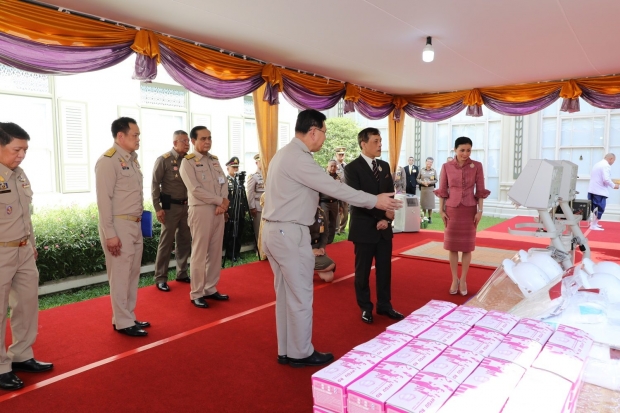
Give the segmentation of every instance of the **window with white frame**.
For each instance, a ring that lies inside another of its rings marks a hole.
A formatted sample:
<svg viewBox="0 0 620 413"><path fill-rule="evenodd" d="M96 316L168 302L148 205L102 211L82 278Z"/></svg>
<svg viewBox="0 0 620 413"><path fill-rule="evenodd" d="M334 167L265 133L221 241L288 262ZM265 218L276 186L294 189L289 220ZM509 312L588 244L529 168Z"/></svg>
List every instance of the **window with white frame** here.
<svg viewBox="0 0 620 413"><path fill-rule="evenodd" d="M545 159L560 160L568 160L578 165L578 173L577 190L579 199L586 199L592 166L601 160L606 153L613 153L620 158L620 110L610 110L593 107L583 100L580 100L580 111L573 113L560 112L561 101L559 100L552 105L543 110L541 114L541 157ZM620 204L620 192L611 190L608 203ZM612 178L620 178L620 163L616 162L612 166Z"/></svg>
<svg viewBox="0 0 620 413"><path fill-rule="evenodd" d="M501 129L501 115L485 108L483 117L474 117L466 116L466 109L448 120L436 123L436 158L435 167L439 170L448 157L454 155L454 143L457 138L463 136L469 137L473 142L471 158L482 163L485 175L485 187L491 191L490 199L499 199L499 176ZM423 160L427 157L422 154Z"/></svg>

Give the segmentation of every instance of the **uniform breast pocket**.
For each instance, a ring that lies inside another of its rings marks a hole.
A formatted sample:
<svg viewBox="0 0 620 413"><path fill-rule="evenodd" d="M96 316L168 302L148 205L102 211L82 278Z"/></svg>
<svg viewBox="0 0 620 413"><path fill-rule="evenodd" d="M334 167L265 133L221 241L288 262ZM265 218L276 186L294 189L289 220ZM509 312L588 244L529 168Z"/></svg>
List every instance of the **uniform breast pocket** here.
<svg viewBox="0 0 620 413"><path fill-rule="evenodd" d="M11 192L5 193L0 194L0 222L10 220L14 209L19 201L19 197L17 192L15 188L11 188Z"/></svg>
<svg viewBox="0 0 620 413"><path fill-rule="evenodd" d="M140 181L139 177L135 172L130 169L126 170L121 170L118 183L120 188L124 190L130 191L135 189L140 186Z"/></svg>
<svg viewBox="0 0 620 413"><path fill-rule="evenodd" d="M208 174L208 168L204 166L200 166L195 168L196 176L199 181L203 181L207 180Z"/></svg>

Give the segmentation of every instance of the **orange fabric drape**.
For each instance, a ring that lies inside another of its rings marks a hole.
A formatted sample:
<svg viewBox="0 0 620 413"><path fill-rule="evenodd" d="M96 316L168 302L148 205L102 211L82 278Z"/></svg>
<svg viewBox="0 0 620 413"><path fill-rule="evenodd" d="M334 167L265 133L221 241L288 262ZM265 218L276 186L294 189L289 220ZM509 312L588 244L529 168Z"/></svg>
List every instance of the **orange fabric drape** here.
<svg viewBox="0 0 620 413"><path fill-rule="evenodd" d="M394 119L394 110L388 117L388 141L389 157L391 173L394 173L398 164L402 142L402 140L405 122L405 115L401 110L401 115L400 122L396 122Z"/></svg>
<svg viewBox="0 0 620 413"><path fill-rule="evenodd" d="M262 76L265 81L270 84L278 86L278 91L282 91L283 88L282 73L280 68L276 67L271 64L268 64L263 67L262 72Z"/></svg>
<svg viewBox="0 0 620 413"><path fill-rule="evenodd" d="M360 98L372 106L377 107L384 106L393 102L394 96L374 91L368 89L362 88L360 91Z"/></svg>
<svg viewBox="0 0 620 413"><path fill-rule="evenodd" d="M408 102L416 106L428 109L434 109L446 107L461 101L465 98L469 91L458 91L458 92L412 95L405 96Z"/></svg>
<svg viewBox="0 0 620 413"><path fill-rule="evenodd" d="M596 92L610 95L613 94L620 94L620 76L610 76L606 77L577 79L576 80L577 85L582 85Z"/></svg>
<svg viewBox="0 0 620 413"><path fill-rule="evenodd" d="M318 95L331 95L344 89L345 85L339 81L330 80L323 78L300 73L286 69L282 69L282 76L283 76L299 84L305 88Z"/></svg>
<svg viewBox="0 0 620 413"><path fill-rule="evenodd" d="M78 16L60 12L56 10L15 0L0 0L0 31L18 37L45 44L69 46L106 46L129 42L133 40L136 34L136 30L123 27Z"/></svg>
<svg viewBox="0 0 620 413"><path fill-rule="evenodd" d="M360 89L359 87L349 83L346 83L345 88L346 86L346 90L344 100L347 101L358 102L360 98Z"/></svg>
<svg viewBox="0 0 620 413"><path fill-rule="evenodd" d="M157 36L154 32L147 30L142 30L137 32L131 49L137 53L156 59L157 63L160 63L161 58L159 44Z"/></svg>
<svg viewBox="0 0 620 413"><path fill-rule="evenodd" d="M192 44L176 39L161 35L158 35L159 41L179 56L194 68L222 80L239 80L246 79L261 73L264 66L257 62L242 59Z"/></svg>
<svg viewBox="0 0 620 413"><path fill-rule="evenodd" d="M544 82L546 83L528 84L496 87L492 88L479 88L481 94L488 97L506 102L525 102L541 98L550 94L562 87L563 82Z"/></svg>

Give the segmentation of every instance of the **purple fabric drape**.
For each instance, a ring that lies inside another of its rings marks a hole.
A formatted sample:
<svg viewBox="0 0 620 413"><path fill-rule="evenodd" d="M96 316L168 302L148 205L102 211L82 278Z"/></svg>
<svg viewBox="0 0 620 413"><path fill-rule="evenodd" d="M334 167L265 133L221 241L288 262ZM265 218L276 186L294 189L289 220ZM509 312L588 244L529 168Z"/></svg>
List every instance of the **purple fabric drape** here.
<svg viewBox="0 0 620 413"><path fill-rule="evenodd" d="M248 94L254 91L264 83L261 73L243 80L221 80L207 74L196 69L189 65L182 59L162 44L160 44L161 62L162 65L174 80L189 90L201 96L217 99L228 99L240 97Z"/></svg>
<svg viewBox="0 0 620 413"><path fill-rule="evenodd" d="M541 98L526 102L506 102L490 98L482 95L483 102L489 109L501 114L511 116L519 116L531 114L542 110L555 102L559 98L560 90L559 88L558 90L549 95L545 96Z"/></svg>
<svg viewBox="0 0 620 413"><path fill-rule="evenodd" d="M141 54L137 54L136 57L134 72L132 79L150 83L156 78L157 74L157 63L156 59Z"/></svg>
<svg viewBox="0 0 620 413"><path fill-rule="evenodd" d="M403 109L409 116L422 121L431 122L438 122L449 118L461 112L466 107L461 101L445 107L437 109L429 109L418 107L412 104L407 104Z"/></svg>
<svg viewBox="0 0 620 413"><path fill-rule="evenodd" d="M360 99L355 105L356 110L366 118L376 120L384 118L390 114L394 108L394 103L379 107L375 107L367 103Z"/></svg>
<svg viewBox="0 0 620 413"><path fill-rule="evenodd" d="M106 68L120 63L133 53L130 47L132 42L105 47L91 47L46 45L12 36L5 33L0 33L0 63L22 70L37 73L51 75L68 75L94 71Z"/></svg>
<svg viewBox="0 0 620 413"><path fill-rule="evenodd" d="M345 100L344 105L344 114L355 112L355 104L354 102L349 100Z"/></svg>
<svg viewBox="0 0 620 413"><path fill-rule="evenodd" d="M483 116L483 111L481 106L475 105L471 105L473 106L467 106L466 116L476 117L480 117Z"/></svg>
<svg viewBox="0 0 620 413"><path fill-rule="evenodd" d="M278 86L267 83L263 97L263 101L268 101L270 105L278 105L279 103L279 95Z"/></svg>
<svg viewBox="0 0 620 413"><path fill-rule="evenodd" d="M318 95L311 92L309 90L293 81L283 76L283 93L287 101L300 110L307 109L324 110L334 107L344 96L346 91L344 88L340 91L331 95Z"/></svg>
<svg viewBox="0 0 620 413"><path fill-rule="evenodd" d="M563 98L562 104L560 110L560 111L564 112L573 113L578 112L580 111L580 107L579 100L578 98L573 99L567 98Z"/></svg>
<svg viewBox="0 0 620 413"><path fill-rule="evenodd" d="M620 94L612 95L603 94L579 85L582 90L581 98L591 105L595 107L606 109L620 109Z"/></svg>

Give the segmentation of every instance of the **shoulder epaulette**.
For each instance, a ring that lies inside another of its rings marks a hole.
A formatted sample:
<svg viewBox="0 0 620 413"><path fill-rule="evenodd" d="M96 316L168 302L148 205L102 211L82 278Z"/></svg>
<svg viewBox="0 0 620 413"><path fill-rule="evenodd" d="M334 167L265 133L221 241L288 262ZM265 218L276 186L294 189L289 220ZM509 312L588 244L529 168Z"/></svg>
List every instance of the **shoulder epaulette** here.
<svg viewBox="0 0 620 413"><path fill-rule="evenodd" d="M184 158L189 160L194 158L195 156L195 154L188 154L187 156L186 154Z"/></svg>
<svg viewBox="0 0 620 413"><path fill-rule="evenodd" d="M112 157L116 152L116 149L113 147L112 147L104 153L104 156L108 157Z"/></svg>
<svg viewBox="0 0 620 413"><path fill-rule="evenodd" d="M171 156L170 152L167 152L161 156L165 159L166 159Z"/></svg>
<svg viewBox="0 0 620 413"><path fill-rule="evenodd" d="M214 155L210 155L213 160L219 160L218 157Z"/></svg>

